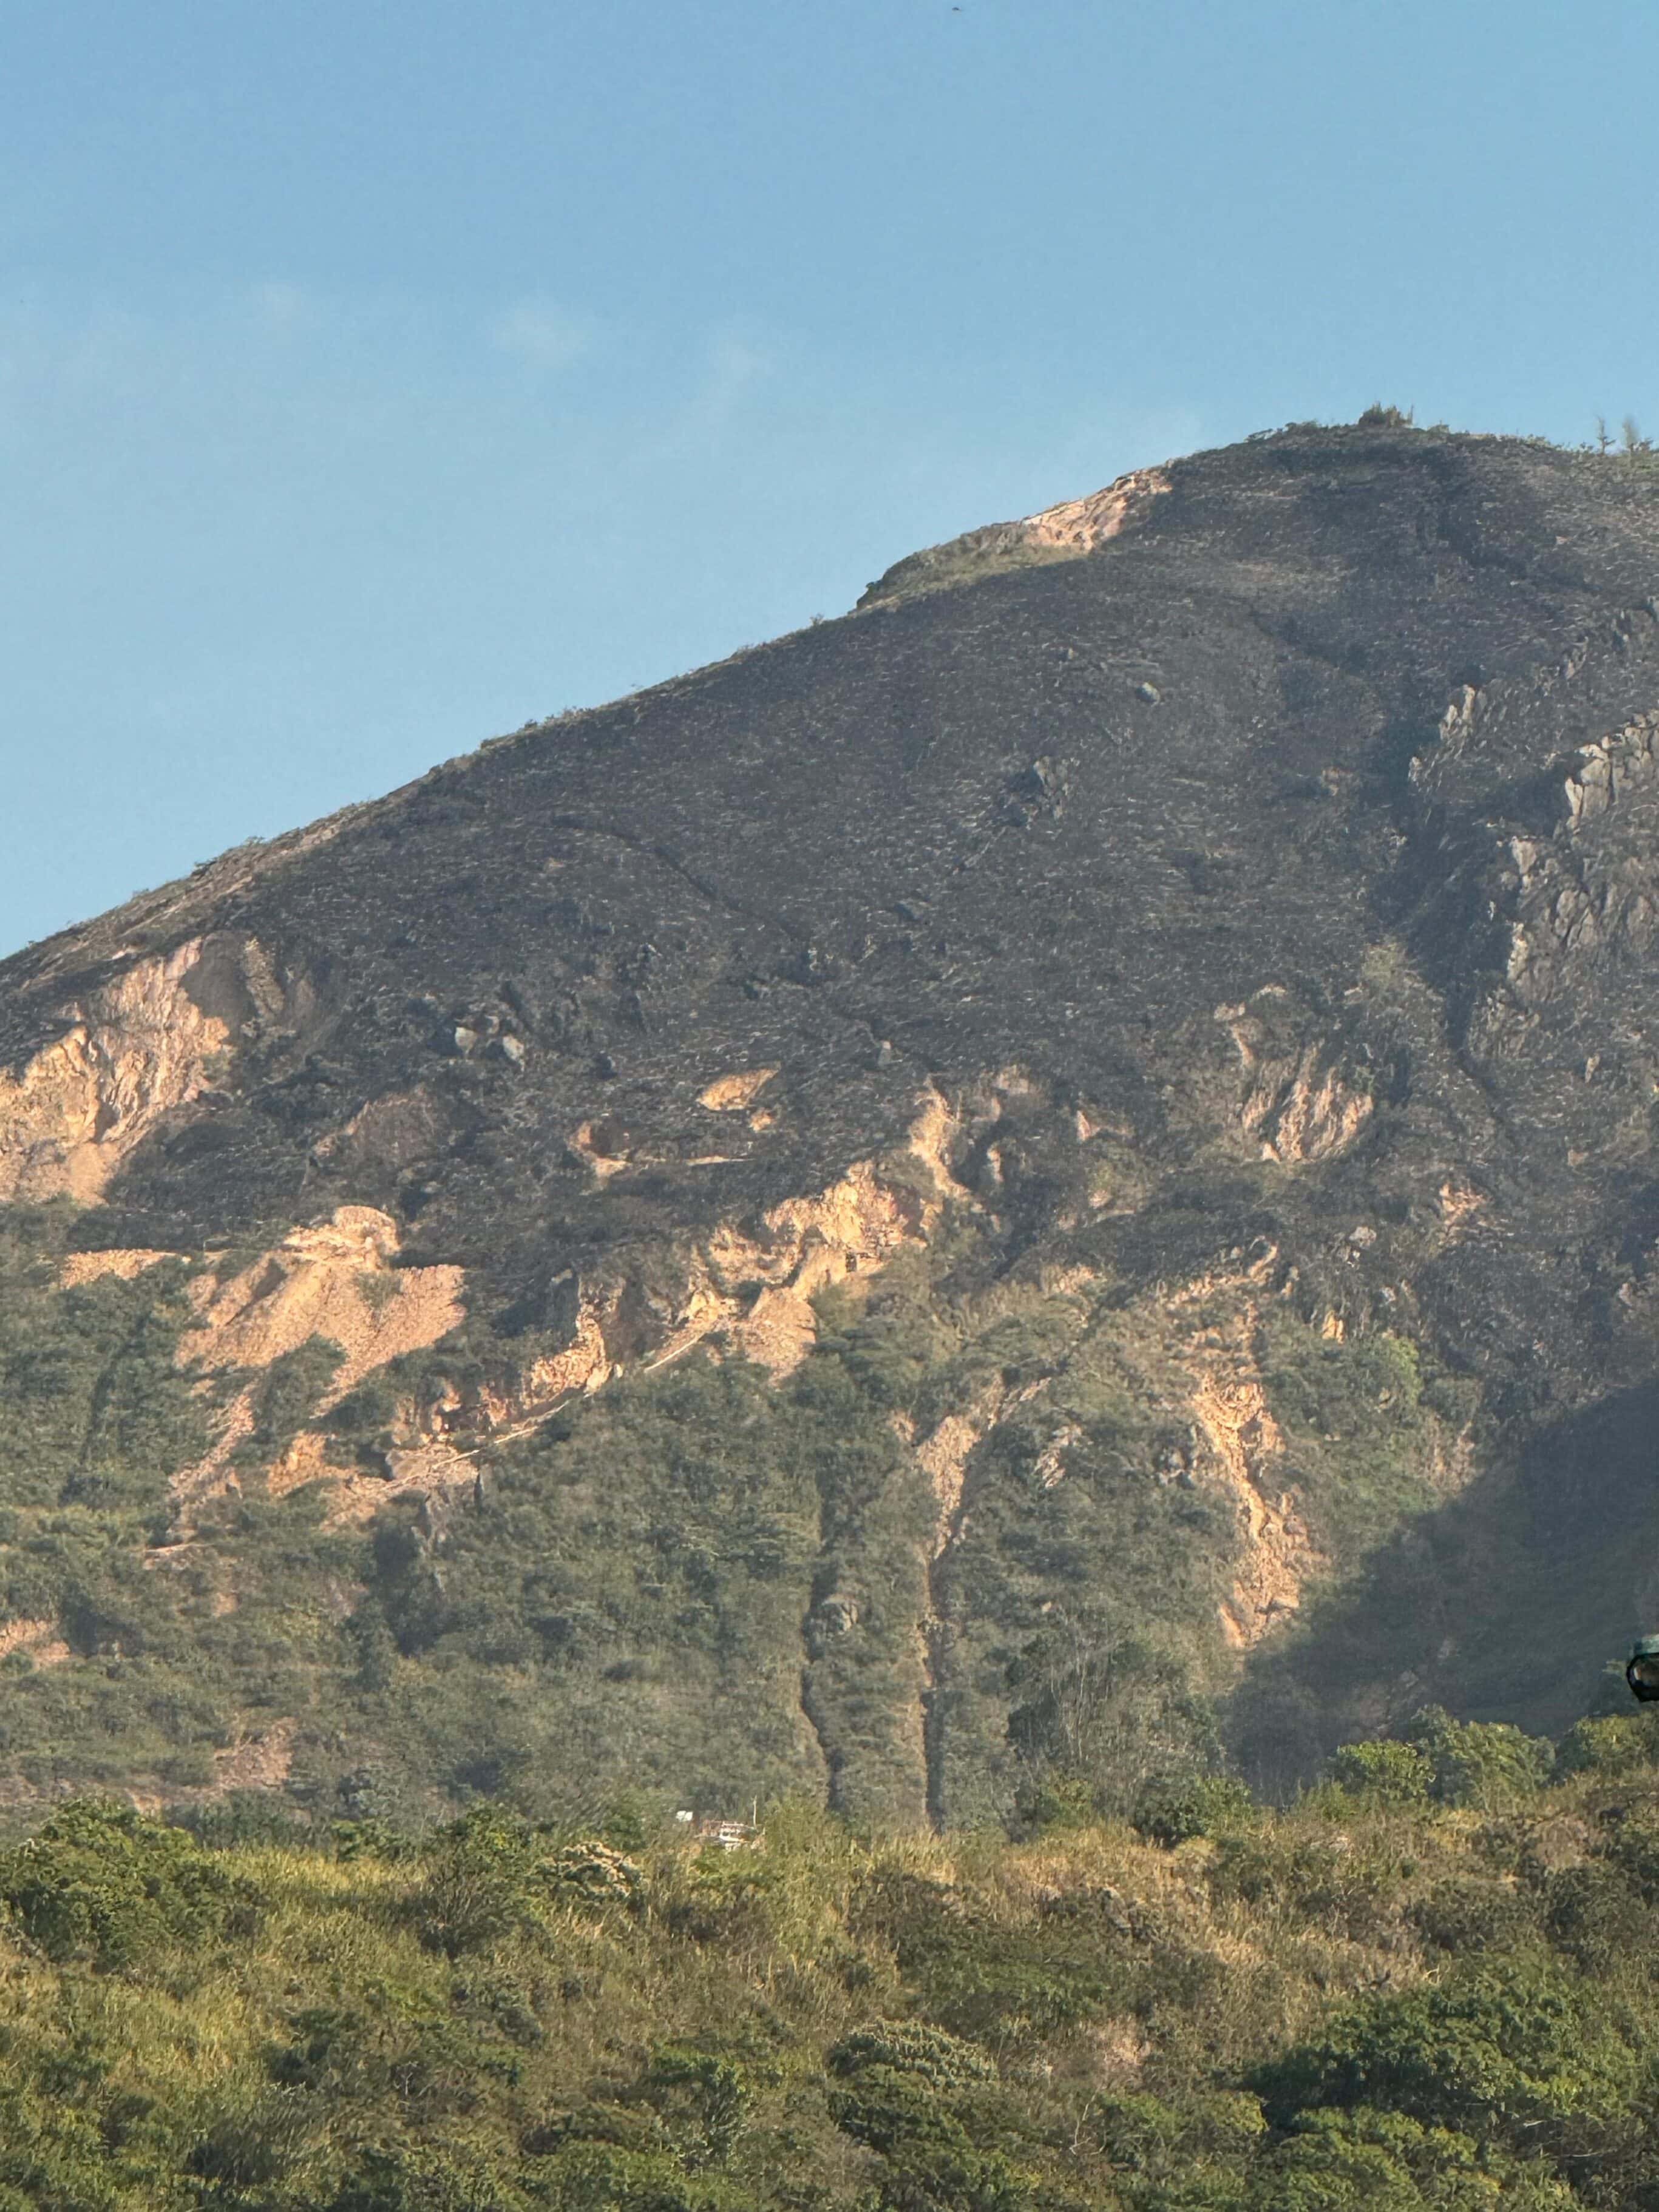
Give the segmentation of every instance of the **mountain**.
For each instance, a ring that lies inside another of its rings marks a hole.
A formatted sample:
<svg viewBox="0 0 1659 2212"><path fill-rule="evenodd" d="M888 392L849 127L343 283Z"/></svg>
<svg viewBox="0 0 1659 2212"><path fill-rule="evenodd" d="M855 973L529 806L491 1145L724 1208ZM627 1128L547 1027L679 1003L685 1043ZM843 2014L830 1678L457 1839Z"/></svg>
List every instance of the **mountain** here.
<svg viewBox="0 0 1659 2212"><path fill-rule="evenodd" d="M1594 1699L1604 1661L1656 1608L1659 1088L1659 479L1644 460L1412 428L1384 414L1351 428L1292 427L899 562L853 612L610 706L525 727L375 803L222 859L0 965L0 1750L16 1803L94 1783L153 1803L278 1788L315 1812L415 1816L499 1790L534 1808L624 1790L710 1814L795 1791L873 1823L995 1820L1058 1768L1121 1804L1150 1776L1233 1758L1269 1787L1428 1704L1556 1732Z"/></svg>

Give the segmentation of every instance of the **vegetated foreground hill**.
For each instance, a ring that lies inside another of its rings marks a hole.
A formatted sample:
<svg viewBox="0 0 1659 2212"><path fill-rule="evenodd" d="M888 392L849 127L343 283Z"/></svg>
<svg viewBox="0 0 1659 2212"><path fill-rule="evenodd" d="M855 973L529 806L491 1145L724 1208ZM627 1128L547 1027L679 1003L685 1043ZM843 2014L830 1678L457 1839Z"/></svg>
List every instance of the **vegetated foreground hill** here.
<svg viewBox="0 0 1659 2212"><path fill-rule="evenodd" d="M998 1819L1056 1767L1121 1806L1152 1776L1235 1757L1272 1787L1428 1704L1557 1732L1585 1707L1607 1655L1655 1608L1659 1022L1659 483L1635 461L1374 423L1253 440L898 564L854 613L611 707L526 728L380 802L220 861L0 967L3 1748L16 1802L100 1784L157 1802L279 1786L314 1811L420 1815L502 1790L543 1810L631 1787L701 1812L803 1790L867 1823Z"/></svg>
<svg viewBox="0 0 1659 2212"><path fill-rule="evenodd" d="M1437 1716L1401 1741L1347 1747L1331 1780L1287 1815L1264 1815L1235 1782L1165 1794L1139 1830L1062 1818L1027 1836L853 1838L845 1823L796 1804L732 1850L613 1819L609 1842L483 1805L419 1846L371 1823L342 1824L333 1840L213 1809L185 1830L84 1802L59 1808L27 1846L0 1854L0 2186L10 2204L155 2212L225 2204L266 2212L1646 2212L1659 2174L1650 2041L1659 1973L1659 1810L1651 1720L1607 1718L1572 1730L1553 1787L1539 1789L1550 1752L1513 1730Z"/></svg>

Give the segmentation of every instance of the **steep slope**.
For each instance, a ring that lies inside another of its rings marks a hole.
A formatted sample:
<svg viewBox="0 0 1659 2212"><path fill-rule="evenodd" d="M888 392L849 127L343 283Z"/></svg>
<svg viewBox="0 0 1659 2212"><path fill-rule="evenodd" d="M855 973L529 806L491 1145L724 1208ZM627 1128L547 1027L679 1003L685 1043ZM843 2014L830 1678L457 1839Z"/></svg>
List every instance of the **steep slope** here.
<svg viewBox="0 0 1659 2212"><path fill-rule="evenodd" d="M0 967L0 1183L10 1223L9 1545L19 1788L100 1770L143 1796L222 1787L250 1743L315 1804L638 1784L710 1808L794 1785L868 1817L982 1818L1056 1759L1121 1793L1151 1768L1207 1757L1220 1715L1254 1768L1289 1776L1334 1736L1426 1701L1557 1727L1583 1707L1605 1654L1659 1596L1646 1409L1655 1385L1652 945L1659 922L1659 484L1638 465L1529 444L1365 426L1255 440L898 565L853 615L603 709L531 728L294 837L243 850Z"/></svg>

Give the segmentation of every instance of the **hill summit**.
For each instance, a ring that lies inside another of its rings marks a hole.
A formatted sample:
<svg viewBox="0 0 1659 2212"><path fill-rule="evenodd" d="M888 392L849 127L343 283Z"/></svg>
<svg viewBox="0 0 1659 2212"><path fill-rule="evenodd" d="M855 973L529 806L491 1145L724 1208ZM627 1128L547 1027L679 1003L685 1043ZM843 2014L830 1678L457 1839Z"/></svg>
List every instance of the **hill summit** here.
<svg viewBox="0 0 1659 2212"><path fill-rule="evenodd" d="M1632 459L1377 422L1264 435L899 562L849 614L598 710L526 726L377 802L221 860L0 965L0 1663L10 1674L0 1743L16 1801L100 1783L148 1803L276 1789L317 1812L429 1813L499 1790L538 1805L627 1790L714 1815L794 1790L871 1822L995 1819L1056 1770L1117 1805L1150 1778L1234 1758L1282 1786L1343 1736L1391 1727L1425 1704L1559 1730L1593 1698L1604 1659L1659 1605L1652 1437L1659 1379L1659 477Z"/></svg>

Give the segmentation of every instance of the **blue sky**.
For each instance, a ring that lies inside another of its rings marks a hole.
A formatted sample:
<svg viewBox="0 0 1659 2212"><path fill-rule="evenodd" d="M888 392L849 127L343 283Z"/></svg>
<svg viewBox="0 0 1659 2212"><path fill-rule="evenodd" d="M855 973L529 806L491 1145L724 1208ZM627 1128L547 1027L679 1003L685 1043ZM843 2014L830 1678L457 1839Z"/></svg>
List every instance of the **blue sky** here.
<svg viewBox="0 0 1659 2212"><path fill-rule="evenodd" d="M385 789L532 716L607 697L850 605L868 578L915 545L1091 489L1127 468L1292 418L1349 418L1377 397L1461 426L1587 437L1597 411L1659 422L1652 126L1659 17L1652 3L1277 4L1267 0L13 0L0 33L0 951L97 910L225 847Z"/></svg>

